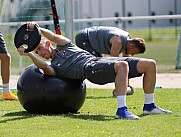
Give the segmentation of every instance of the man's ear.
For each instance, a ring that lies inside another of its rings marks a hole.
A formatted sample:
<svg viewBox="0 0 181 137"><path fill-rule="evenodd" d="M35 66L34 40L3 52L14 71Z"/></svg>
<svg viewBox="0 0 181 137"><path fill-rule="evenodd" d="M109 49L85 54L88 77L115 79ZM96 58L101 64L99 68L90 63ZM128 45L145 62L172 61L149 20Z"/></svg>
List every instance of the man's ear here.
<svg viewBox="0 0 181 137"><path fill-rule="evenodd" d="M127 46L129 49L131 47L131 43L132 42L128 41Z"/></svg>
<svg viewBox="0 0 181 137"><path fill-rule="evenodd" d="M129 42L128 46L129 44L129 48L131 48L131 49L135 47L133 43L131 42Z"/></svg>

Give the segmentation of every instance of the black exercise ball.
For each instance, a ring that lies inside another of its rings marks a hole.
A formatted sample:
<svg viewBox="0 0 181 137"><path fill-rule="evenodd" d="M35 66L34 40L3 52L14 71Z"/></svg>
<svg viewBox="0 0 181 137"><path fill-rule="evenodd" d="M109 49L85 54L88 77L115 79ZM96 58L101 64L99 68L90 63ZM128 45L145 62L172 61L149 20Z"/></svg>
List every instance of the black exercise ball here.
<svg viewBox="0 0 181 137"><path fill-rule="evenodd" d="M85 100L86 94L86 85L84 81L80 80L67 79L63 78L59 78L51 76L48 76L42 73L43 72L33 64L28 67L25 70L21 75L18 80L17 85L17 95L19 99L20 104L22 105L24 109L31 113L44 114L50 113L54 114L67 113L76 113L82 106Z"/></svg>

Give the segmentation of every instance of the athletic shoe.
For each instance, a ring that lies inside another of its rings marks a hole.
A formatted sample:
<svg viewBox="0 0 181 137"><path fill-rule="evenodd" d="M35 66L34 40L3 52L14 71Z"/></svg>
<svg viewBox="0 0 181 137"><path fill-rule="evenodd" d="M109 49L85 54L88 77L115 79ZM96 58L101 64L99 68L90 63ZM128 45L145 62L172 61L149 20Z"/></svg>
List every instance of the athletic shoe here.
<svg viewBox="0 0 181 137"><path fill-rule="evenodd" d="M116 113L116 118L119 119L127 119L130 120L128 119L133 120L137 120L140 118L138 116L134 115L126 109L128 108L126 107L121 107L120 109L119 107Z"/></svg>
<svg viewBox="0 0 181 137"><path fill-rule="evenodd" d="M143 110L143 114L145 115L152 114L171 114L172 112L168 110L165 110L156 106L154 103L150 103L152 104L144 104Z"/></svg>
<svg viewBox="0 0 181 137"><path fill-rule="evenodd" d="M2 95L3 99L8 100L18 100L18 97L10 92L10 93L5 94L7 93L2 93Z"/></svg>

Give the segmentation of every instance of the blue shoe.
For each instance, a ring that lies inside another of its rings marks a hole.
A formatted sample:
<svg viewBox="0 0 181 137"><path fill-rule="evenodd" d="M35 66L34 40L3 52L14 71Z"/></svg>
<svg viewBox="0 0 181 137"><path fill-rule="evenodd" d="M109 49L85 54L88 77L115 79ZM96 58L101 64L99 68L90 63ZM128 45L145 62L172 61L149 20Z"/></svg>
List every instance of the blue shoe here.
<svg viewBox="0 0 181 137"><path fill-rule="evenodd" d="M116 118L119 119L128 119L133 120L137 120L140 118L138 116L134 115L126 109L128 108L126 107L121 107L120 109L119 107L116 113Z"/></svg>
<svg viewBox="0 0 181 137"><path fill-rule="evenodd" d="M154 103L150 103L152 104L144 104L143 110L143 114L145 115L152 114L171 114L172 112L168 110L165 110L156 106Z"/></svg>

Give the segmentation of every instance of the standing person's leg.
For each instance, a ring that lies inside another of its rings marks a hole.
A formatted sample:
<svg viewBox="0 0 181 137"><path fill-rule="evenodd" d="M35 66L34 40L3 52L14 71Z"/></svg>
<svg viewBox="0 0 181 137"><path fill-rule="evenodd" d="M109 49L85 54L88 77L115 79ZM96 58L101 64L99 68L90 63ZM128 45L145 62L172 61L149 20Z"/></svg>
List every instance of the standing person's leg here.
<svg viewBox="0 0 181 137"><path fill-rule="evenodd" d="M10 71L11 65L10 67L11 61L11 57L6 48L6 45L3 37L1 33L0 34L0 51L1 67L1 74L3 86L2 96L4 99L11 100L18 100L17 96L13 95L10 91L9 83L10 77Z"/></svg>
<svg viewBox="0 0 181 137"><path fill-rule="evenodd" d="M143 79L143 89L145 94L145 98L143 110L143 114L163 114L172 113L171 111L165 110L160 108L155 105L154 100L154 92L156 80L156 72L157 74L156 66L156 62L154 60L150 59L140 59L140 60L137 65L137 69L139 73L143 73L144 74Z"/></svg>
<svg viewBox="0 0 181 137"><path fill-rule="evenodd" d="M10 63L11 59L10 54L0 54L1 64L1 70L2 82L3 84L8 83L9 83L10 75Z"/></svg>

